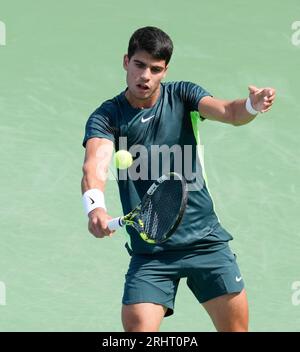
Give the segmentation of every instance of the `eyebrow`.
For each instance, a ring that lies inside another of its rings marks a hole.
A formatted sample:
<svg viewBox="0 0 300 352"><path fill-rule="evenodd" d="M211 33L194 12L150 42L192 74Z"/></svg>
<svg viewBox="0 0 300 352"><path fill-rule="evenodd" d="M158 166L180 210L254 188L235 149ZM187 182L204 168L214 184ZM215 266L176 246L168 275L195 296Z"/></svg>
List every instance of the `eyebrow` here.
<svg viewBox="0 0 300 352"><path fill-rule="evenodd" d="M140 60L136 59L134 59L134 62L137 63L141 64L145 66L146 66L148 65L144 62ZM162 69L166 68L164 66L154 65L150 67L153 68Z"/></svg>

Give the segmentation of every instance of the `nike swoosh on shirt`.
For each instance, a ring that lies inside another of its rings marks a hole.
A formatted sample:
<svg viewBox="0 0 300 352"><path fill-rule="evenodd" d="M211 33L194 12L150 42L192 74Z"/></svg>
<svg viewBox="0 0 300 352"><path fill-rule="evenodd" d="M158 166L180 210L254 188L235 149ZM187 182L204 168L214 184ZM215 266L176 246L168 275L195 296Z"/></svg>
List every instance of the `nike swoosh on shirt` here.
<svg viewBox="0 0 300 352"><path fill-rule="evenodd" d="M242 279L241 275L240 277L235 276L237 277L235 277L236 282L240 282Z"/></svg>
<svg viewBox="0 0 300 352"><path fill-rule="evenodd" d="M141 120L142 123L144 123L150 120L156 116L154 115L149 116L151 117L146 118L142 117Z"/></svg>

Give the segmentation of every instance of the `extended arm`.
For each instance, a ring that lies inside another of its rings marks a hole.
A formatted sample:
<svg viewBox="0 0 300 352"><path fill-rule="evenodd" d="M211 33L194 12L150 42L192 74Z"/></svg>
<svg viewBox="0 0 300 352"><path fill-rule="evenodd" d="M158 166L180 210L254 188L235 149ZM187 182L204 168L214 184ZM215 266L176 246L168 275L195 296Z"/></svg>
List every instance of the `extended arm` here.
<svg viewBox="0 0 300 352"><path fill-rule="evenodd" d="M205 118L222 122L231 124L235 126L239 126L244 125L252 121L258 114L253 113L249 113L246 107L246 99L239 99L231 101L223 100L207 96L200 100L198 108L200 114ZM263 113L269 110L271 107L275 98L275 88L258 88L254 86L249 86L249 98L253 109Z"/></svg>
<svg viewBox="0 0 300 352"><path fill-rule="evenodd" d="M103 194L107 177L107 172L113 151L113 142L107 139L101 138L92 138L87 141L86 148L85 158L83 166L83 176L81 184L82 194L90 190L97 190ZM88 213L89 219L89 223L88 227L90 232L96 237L102 238L102 237L111 235L112 232L107 228L107 221L112 218L107 213L105 207L97 207ZM91 203L97 201L96 199L91 199ZM101 199L101 203L105 203Z"/></svg>

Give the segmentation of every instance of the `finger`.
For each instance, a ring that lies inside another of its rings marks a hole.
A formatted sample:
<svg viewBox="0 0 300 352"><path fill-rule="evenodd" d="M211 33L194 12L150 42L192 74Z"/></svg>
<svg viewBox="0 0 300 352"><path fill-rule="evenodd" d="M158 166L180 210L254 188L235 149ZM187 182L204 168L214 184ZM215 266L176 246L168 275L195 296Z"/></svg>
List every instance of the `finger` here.
<svg viewBox="0 0 300 352"><path fill-rule="evenodd" d="M271 88L268 88L268 95L271 96L275 95L275 89Z"/></svg>
<svg viewBox="0 0 300 352"><path fill-rule="evenodd" d="M257 89L257 92L256 90L255 94L264 94L265 89L263 88L259 88L261 89Z"/></svg>
<svg viewBox="0 0 300 352"><path fill-rule="evenodd" d="M273 103L272 101L267 101L263 102L263 108L271 106Z"/></svg>
<svg viewBox="0 0 300 352"><path fill-rule="evenodd" d="M105 236L105 232L104 234L101 228L100 228L98 223L97 218L93 218L91 221L91 227L92 233L95 237L99 238L103 238Z"/></svg>
<svg viewBox="0 0 300 352"><path fill-rule="evenodd" d="M261 110L261 113L264 113L270 110L271 108L271 106L265 109Z"/></svg>
<svg viewBox="0 0 300 352"><path fill-rule="evenodd" d="M270 101L268 100L263 103L264 107L266 105L272 105L273 103L273 101Z"/></svg>
<svg viewBox="0 0 300 352"><path fill-rule="evenodd" d="M276 98L276 94L275 94L270 97L270 98L272 101Z"/></svg>
<svg viewBox="0 0 300 352"><path fill-rule="evenodd" d="M264 99L263 104L273 104L274 103L274 99Z"/></svg>
<svg viewBox="0 0 300 352"><path fill-rule="evenodd" d="M259 98L259 99L264 96L263 91L263 89L258 89L258 90L254 92L254 96Z"/></svg>
<svg viewBox="0 0 300 352"><path fill-rule="evenodd" d="M92 230L92 234L97 238L103 238L104 236L103 232L99 230L100 229L96 226L93 226Z"/></svg>
<svg viewBox="0 0 300 352"><path fill-rule="evenodd" d="M263 105L263 109L264 109L268 108L272 106L272 103L266 103Z"/></svg>
<svg viewBox="0 0 300 352"><path fill-rule="evenodd" d="M111 231L108 227L105 227L103 230L106 236L112 237L112 236L115 231Z"/></svg>
<svg viewBox="0 0 300 352"><path fill-rule="evenodd" d="M258 88L257 87L253 85L249 85L248 88L248 89L250 93L251 94L255 94L258 90Z"/></svg>
<svg viewBox="0 0 300 352"><path fill-rule="evenodd" d="M111 221L112 217L111 218L110 216L105 219L101 219L101 226L104 232L107 236L112 237L112 235L115 231L115 230L113 231L108 228L108 223L110 219Z"/></svg>
<svg viewBox="0 0 300 352"><path fill-rule="evenodd" d="M272 94L270 94L270 90L266 88L265 88L263 89L262 90L262 95L265 97L269 98Z"/></svg>
<svg viewBox="0 0 300 352"><path fill-rule="evenodd" d="M264 96L268 98L270 98L274 96L275 96L275 89L269 88L264 88L262 91Z"/></svg>
<svg viewBox="0 0 300 352"><path fill-rule="evenodd" d="M275 95L271 95L273 96L268 97L268 101L274 101L275 97Z"/></svg>
<svg viewBox="0 0 300 352"><path fill-rule="evenodd" d="M95 237L98 238L99 236L96 229L95 229L93 225L90 225L88 228L89 232Z"/></svg>
<svg viewBox="0 0 300 352"><path fill-rule="evenodd" d="M262 110L267 109L265 108L270 108L273 104L273 102L267 101L268 102L264 102L263 105Z"/></svg>
<svg viewBox="0 0 300 352"><path fill-rule="evenodd" d="M113 236L115 232L116 231L111 231L109 235L108 235L110 238L113 237Z"/></svg>

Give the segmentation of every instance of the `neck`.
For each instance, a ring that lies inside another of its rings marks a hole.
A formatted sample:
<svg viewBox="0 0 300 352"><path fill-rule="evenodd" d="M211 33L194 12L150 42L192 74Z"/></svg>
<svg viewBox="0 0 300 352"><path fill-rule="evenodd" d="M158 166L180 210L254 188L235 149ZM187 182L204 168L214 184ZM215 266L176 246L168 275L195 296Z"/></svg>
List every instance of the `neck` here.
<svg viewBox="0 0 300 352"><path fill-rule="evenodd" d="M125 95L126 98L129 103L133 108L140 109L145 109L153 107L156 103L160 95L160 86L157 90L151 97L143 99L140 99L136 97L131 93L129 89L126 90Z"/></svg>

